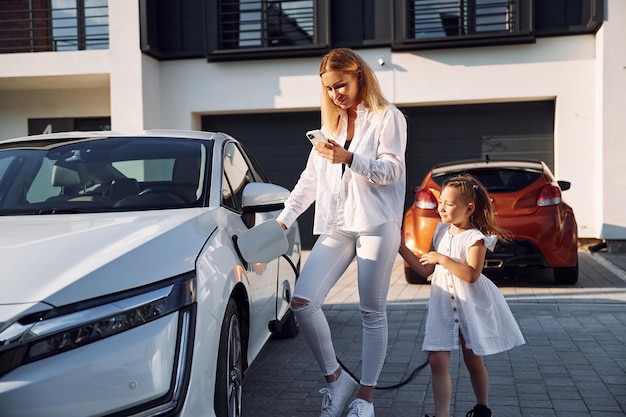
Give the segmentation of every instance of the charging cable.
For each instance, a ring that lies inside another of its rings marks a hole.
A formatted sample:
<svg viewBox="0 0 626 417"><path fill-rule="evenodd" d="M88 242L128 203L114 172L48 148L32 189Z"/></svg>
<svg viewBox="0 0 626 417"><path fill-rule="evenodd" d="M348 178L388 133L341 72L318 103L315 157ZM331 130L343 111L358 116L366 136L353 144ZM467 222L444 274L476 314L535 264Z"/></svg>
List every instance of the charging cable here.
<svg viewBox="0 0 626 417"><path fill-rule="evenodd" d="M417 374L428 365L429 362L427 358L426 361L414 369L408 377L398 383L388 386L375 386L375 390L390 390L399 388L407 384L414 379ZM337 357L337 360L342 369L346 372L356 381L360 383L360 379L356 377L350 369ZM298 269L291 259L285 253L281 256L287 261L294 271L297 278L299 275Z"/></svg>
<svg viewBox="0 0 626 417"><path fill-rule="evenodd" d="M408 377L396 384L388 386L375 386L374 389L379 390L390 390L399 388L405 385L415 378L416 375L424 368L429 364L428 358L426 361L414 369ZM348 373L354 380L360 383L360 381L348 368L348 367L343 364L339 358L336 359L344 371Z"/></svg>

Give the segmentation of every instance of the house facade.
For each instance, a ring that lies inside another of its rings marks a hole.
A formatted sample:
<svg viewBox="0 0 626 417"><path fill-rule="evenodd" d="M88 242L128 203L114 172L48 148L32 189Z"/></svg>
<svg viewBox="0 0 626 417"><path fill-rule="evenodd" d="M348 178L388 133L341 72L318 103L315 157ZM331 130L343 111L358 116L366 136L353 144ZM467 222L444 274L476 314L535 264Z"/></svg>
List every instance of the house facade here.
<svg viewBox="0 0 626 417"><path fill-rule="evenodd" d="M271 180L290 189L296 182L311 147L303 133L319 126L320 83L318 73L320 57L332 47L351 47L361 54L374 70L388 99L406 113L409 131L407 155L407 208L413 197L412 189L433 164L459 159L508 157L543 159L559 179L573 184L562 196L576 211L580 238L604 238L616 248L626 241L626 219L621 210L626 204L623 167L626 153L626 3L622 0L282 0L139 0L3 0L0 13L0 140L37 133L70 130L99 130L188 129L225 131L242 141L258 158ZM311 211L302 216L303 235L310 231Z"/></svg>

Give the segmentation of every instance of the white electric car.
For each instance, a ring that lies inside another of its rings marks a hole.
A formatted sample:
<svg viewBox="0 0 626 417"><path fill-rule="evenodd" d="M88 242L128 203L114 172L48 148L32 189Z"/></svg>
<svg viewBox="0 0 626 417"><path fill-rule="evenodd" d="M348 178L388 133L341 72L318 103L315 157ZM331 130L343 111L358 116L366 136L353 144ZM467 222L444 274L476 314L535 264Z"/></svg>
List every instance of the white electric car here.
<svg viewBox="0 0 626 417"><path fill-rule="evenodd" d="M300 237L297 224L285 232L274 221L289 191L268 182L260 167L239 141L222 133L165 130L126 134L107 132L66 132L0 141L0 415L6 417L167 416L241 416L242 383L247 369L274 332L283 337L294 337L299 330L288 305L300 267Z"/></svg>

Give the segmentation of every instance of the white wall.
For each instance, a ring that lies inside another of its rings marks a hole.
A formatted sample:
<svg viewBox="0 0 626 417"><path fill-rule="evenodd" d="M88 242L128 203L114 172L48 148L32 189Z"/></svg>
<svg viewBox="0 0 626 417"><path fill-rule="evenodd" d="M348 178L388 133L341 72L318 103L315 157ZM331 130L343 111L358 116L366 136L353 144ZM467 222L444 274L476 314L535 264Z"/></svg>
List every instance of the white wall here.
<svg viewBox="0 0 626 417"><path fill-rule="evenodd" d="M146 129L161 128L161 107L162 97L160 93L160 86L161 82L160 77L160 62L148 56L142 56L142 99L144 111L143 114L143 127ZM164 97L163 100L168 100L168 97Z"/></svg>
<svg viewBox="0 0 626 417"><path fill-rule="evenodd" d="M85 89L69 89L36 91L32 90L14 91L0 91L0 140L15 137L28 136L28 119L37 118L64 118L93 117L105 117L109 116L110 105L108 88L89 88Z"/></svg>
<svg viewBox="0 0 626 417"><path fill-rule="evenodd" d="M110 19L109 23L111 79L111 118L112 130L127 131L137 131L144 129L144 98L143 94L142 69L143 58L140 48L139 9L138 4L124 0L109 0L108 5Z"/></svg>
<svg viewBox="0 0 626 417"><path fill-rule="evenodd" d="M319 107L319 77L317 76L318 58L281 61L247 61L208 63L204 59L161 62L161 96L168 98L161 103L161 121L172 128L188 128L190 112L207 113L230 113L311 108Z"/></svg>
<svg viewBox="0 0 626 417"><path fill-rule="evenodd" d="M28 135L28 118L75 117L105 117L110 115L109 84L109 55L107 51L70 51L66 52L48 52L24 54L0 54L0 140L13 137Z"/></svg>
<svg viewBox="0 0 626 417"><path fill-rule="evenodd" d="M593 185L601 190L597 199L601 201L601 208L596 214L601 227L600 238L626 240L626 216L624 215L626 203L626 44L626 3L622 0L609 0L608 5L609 18L602 27L598 37L598 74L597 87L599 104L596 131L601 138L599 142L600 152L600 165L594 173L596 179Z"/></svg>

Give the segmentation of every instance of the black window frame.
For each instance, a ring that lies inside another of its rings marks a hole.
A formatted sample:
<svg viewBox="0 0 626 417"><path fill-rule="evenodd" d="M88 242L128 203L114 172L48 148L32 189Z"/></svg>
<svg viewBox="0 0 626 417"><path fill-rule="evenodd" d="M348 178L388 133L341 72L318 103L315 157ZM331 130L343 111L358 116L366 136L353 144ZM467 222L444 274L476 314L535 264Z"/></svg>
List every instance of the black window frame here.
<svg viewBox="0 0 626 417"><path fill-rule="evenodd" d="M263 45L255 47L241 47L225 48L220 45L221 41L220 9L222 2L232 2L232 0L208 0L208 7L206 27L207 31L207 49L206 53L208 62L274 58L287 58L309 56L316 56L329 49L330 41L330 31L329 0L312 0L313 10L313 41L311 45L275 46ZM262 2L273 3L268 0L258 0Z"/></svg>
<svg viewBox="0 0 626 417"><path fill-rule="evenodd" d="M459 21L468 21L465 25L458 25L458 34L454 35L451 31L443 36L437 37L436 36L419 39L411 35L412 29L416 24L418 10L413 11L414 19L411 15L412 9L410 3L416 4L415 0L393 0L395 5L394 22L394 38L392 50L401 50L435 49L485 46L507 44L530 43L534 41L534 35L532 29L532 6L533 0L499 0L500 6L510 5L515 12L513 17L514 27L508 30L476 31L476 0L457 0L460 5L465 4L468 11L468 17L458 16ZM441 13L441 26L445 30L443 13ZM474 26L473 30L462 30ZM471 9L471 2L475 7ZM442 6L441 10L447 9ZM473 18L473 23L469 23Z"/></svg>
<svg viewBox="0 0 626 417"><path fill-rule="evenodd" d="M567 2L580 2L580 24L570 24L566 21L549 27L547 23L541 22L548 13L547 7L551 4L548 2L539 2L535 0L534 15L535 13L534 26L534 32L537 37L562 36L567 35L594 34L598 31L604 21L605 5L604 0L552 0L553 2L557 1L561 1L561 13L557 13L558 16L569 15L570 11L577 11L575 7L570 8L570 6ZM572 16L564 18L568 21Z"/></svg>
<svg viewBox="0 0 626 417"><path fill-rule="evenodd" d="M223 191L221 194L221 206L243 215L242 196L243 190L247 184L254 182L259 182L268 183L269 181L258 163L246 149L242 144L235 141L227 141L223 144L222 153L222 180L221 190L224 190L224 180L230 192L228 197L224 196ZM245 163L247 170L243 176L242 181L237 189L233 189L233 184L232 182L233 176L228 174L228 170L223 161L227 158L226 150L230 145Z"/></svg>
<svg viewBox="0 0 626 417"><path fill-rule="evenodd" d="M496 3L510 3L515 13L514 19L515 25L514 30L476 33L463 33L423 39L417 39L410 36L410 25L416 23L410 19L410 2L415 4L415 0L394 0L394 37L392 49L397 51L408 50L435 49L467 47L474 47L509 44L532 43L539 37L576 35L583 34L593 34L597 32L604 20L604 0L496 0ZM550 7L555 14L554 18L563 18L562 13L580 12L580 24L557 23L550 27L545 27L542 19L538 19L537 13L543 13L540 17L547 13ZM476 0L456 0L460 3L476 4Z"/></svg>

